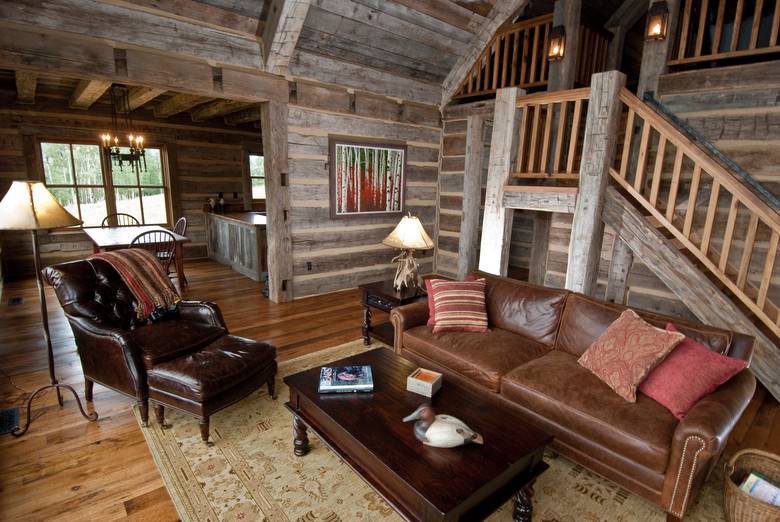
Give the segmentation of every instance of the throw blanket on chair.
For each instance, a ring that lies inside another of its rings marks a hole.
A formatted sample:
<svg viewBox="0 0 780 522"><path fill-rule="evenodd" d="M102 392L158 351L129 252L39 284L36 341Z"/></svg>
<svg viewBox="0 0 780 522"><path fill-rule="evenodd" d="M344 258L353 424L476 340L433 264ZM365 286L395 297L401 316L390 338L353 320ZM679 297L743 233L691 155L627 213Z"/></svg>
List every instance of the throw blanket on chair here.
<svg viewBox="0 0 780 522"><path fill-rule="evenodd" d="M139 318L155 320L160 319L170 311L175 310L178 303L181 299L156 256L144 249L124 249L94 254L87 260L100 259L105 261L113 267L130 290L138 303L137 311Z"/></svg>

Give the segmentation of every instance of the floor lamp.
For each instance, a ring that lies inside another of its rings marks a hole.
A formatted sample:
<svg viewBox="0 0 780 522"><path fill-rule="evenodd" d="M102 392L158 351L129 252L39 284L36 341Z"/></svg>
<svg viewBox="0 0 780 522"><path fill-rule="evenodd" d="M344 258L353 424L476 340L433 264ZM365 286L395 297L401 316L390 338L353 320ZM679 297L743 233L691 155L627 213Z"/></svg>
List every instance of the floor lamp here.
<svg viewBox="0 0 780 522"><path fill-rule="evenodd" d="M43 331L47 347L48 365L51 384L38 388L27 400L27 420L24 428L18 427L11 434L20 437L26 433L32 421L31 414L31 405L36 396L46 389L55 388L59 405L64 405L60 389L65 388L72 392L83 417L90 421L95 421L98 417L96 411L90 414L86 413L76 392L71 386L58 383L55 375L53 351L49 330L44 288L42 280L37 230L50 229L78 225L82 222L69 213L48 190L42 182L14 181L6 194L0 203L0 230L29 230L32 237L34 264L40 301Z"/></svg>

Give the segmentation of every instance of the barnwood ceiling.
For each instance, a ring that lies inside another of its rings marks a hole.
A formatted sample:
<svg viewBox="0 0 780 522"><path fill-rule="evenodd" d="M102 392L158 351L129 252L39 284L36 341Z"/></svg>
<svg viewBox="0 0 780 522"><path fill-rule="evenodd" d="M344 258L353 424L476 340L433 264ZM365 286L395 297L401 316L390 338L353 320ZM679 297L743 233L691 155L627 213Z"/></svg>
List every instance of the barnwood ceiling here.
<svg viewBox="0 0 780 522"><path fill-rule="evenodd" d="M255 104L207 97L189 95L172 91L166 91L130 86L129 100L135 114L146 114L161 120L184 123L237 126L257 131L254 123L259 121L260 116ZM36 103L45 108L65 108L91 110L108 113L110 109L109 83L97 85L86 80L49 76L34 76L23 72L0 69L0 93L7 100L22 104Z"/></svg>

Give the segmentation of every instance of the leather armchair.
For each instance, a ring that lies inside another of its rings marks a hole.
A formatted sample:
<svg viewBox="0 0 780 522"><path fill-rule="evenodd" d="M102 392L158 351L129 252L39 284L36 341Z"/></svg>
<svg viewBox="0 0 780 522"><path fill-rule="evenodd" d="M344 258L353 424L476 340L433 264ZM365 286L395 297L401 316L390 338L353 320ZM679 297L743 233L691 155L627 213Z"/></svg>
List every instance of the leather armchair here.
<svg viewBox="0 0 780 522"><path fill-rule="evenodd" d="M54 289L73 331L85 379L85 398L91 402L93 385L96 382L134 399L139 408L143 422L147 423L150 398L156 405L158 418L162 423L163 404L199 417L204 440L208 440L208 419L211 414L251 393L261 384L267 383L272 396L276 371L274 346L230 335L219 308L213 303L198 301L180 301L177 316L154 323L139 320L134 311L134 297L111 265L100 259L69 262L44 269L44 278ZM207 358L210 374L196 363ZM207 393L200 391L207 388L213 392Z"/></svg>

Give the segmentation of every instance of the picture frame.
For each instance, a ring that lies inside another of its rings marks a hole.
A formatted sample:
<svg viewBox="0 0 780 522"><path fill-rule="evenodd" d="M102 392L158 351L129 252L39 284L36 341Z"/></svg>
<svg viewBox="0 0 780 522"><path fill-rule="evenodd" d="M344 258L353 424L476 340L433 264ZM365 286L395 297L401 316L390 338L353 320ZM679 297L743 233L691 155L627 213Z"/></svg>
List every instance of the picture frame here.
<svg viewBox="0 0 780 522"><path fill-rule="evenodd" d="M405 208L407 148L406 143L387 141L329 136L329 171L330 215L331 219L346 219L380 215L402 215Z"/></svg>

